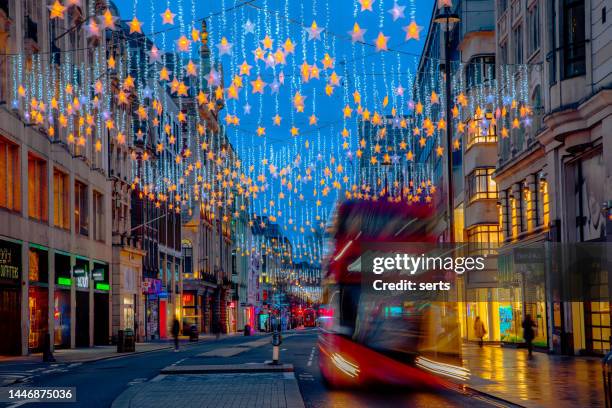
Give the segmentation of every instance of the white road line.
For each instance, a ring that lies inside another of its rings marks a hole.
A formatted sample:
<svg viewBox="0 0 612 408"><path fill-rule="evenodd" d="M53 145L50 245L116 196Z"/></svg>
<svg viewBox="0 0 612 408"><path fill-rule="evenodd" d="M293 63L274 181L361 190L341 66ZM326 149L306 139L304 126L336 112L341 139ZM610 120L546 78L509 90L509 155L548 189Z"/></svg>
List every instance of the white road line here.
<svg viewBox="0 0 612 408"><path fill-rule="evenodd" d="M38 400L24 400L8 406L7 408L16 408L18 407L29 403L38 402Z"/></svg>
<svg viewBox="0 0 612 408"><path fill-rule="evenodd" d="M307 364L308 367L312 366L314 356L315 352L315 348L313 345Z"/></svg>

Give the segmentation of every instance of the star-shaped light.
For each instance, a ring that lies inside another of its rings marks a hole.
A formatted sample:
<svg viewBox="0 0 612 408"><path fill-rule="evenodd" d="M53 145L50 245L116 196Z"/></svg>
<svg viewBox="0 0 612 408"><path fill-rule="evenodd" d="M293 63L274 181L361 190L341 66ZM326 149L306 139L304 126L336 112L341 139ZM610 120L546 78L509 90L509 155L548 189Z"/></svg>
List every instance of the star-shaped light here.
<svg viewBox="0 0 612 408"><path fill-rule="evenodd" d="M164 66L159 72L159 80L162 81L162 80L169 81L169 75L170 73L168 69Z"/></svg>
<svg viewBox="0 0 612 408"><path fill-rule="evenodd" d="M324 69L333 69L334 67L334 63L335 61L333 57L332 59L328 53L327 52L322 60L322 61Z"/></svg>
<svg viewBox="0 0 612 408"><path fill-rule="evenodd" d="M388 12L392 15L393 21L395 21L400 18L405 18L404 11L406 7L407 6L401 6L396 3L398 2L394 2L394 4L393 8L389 9Z"/></svg>
<svg viewBox="0 0 612 408"><path fill-rule="evenodd" d="M243 26L243 27L245 34L254 34L255 24L249 19L248 19Z"/></svg>
<svg viewBox="0 0 612 408"><path fill-rule="evenodd" d="M316 21L313 21L310 27L305 29L307 31L308 35L308 40L312 40L316 39L317 40L321 40L320 35L323 30L323 29L318 27Z"/></svg>
<svg viewBox="0 0 612 408"><path fill-rule="evenodd" d="M161 62L161 53L159 49L154 45L153 45L150 50L149 53L149 64L151 64L155 62Z"/></svg>
<svg viewBox="0 0 612 408"><path fill-rule="evenodd" d="M141 27L142 23L134 16L132 20L128 24L130 28L129 34L130 33L142 33Z"/></svg>
<svg viewBox="0 0 612 408"><path fill-rule="evenodd" d="M261 78L259 75L255 81L251 81L252 88L252 93L258 93L263 94L263 91L266 84Z"/></svg>
<svg viewBox="0 0 612 408"><path fill-rule="evenodd" d="M245 75L249 76L250 75L250 71L252 67L244 60L242 64L240 66L240 75Z"/></svg>
<svg viewBox="0 0 612 408"><path fill-rule="evenodd" d="M209 87L218 86L220 83L221 78L219 72L214 69L216 68L211 68L210 72L206 75L204 77L207 81L207 83Z"/></svg>
<svg viewBox="0 0 612 408"><path fill-rule="evenodd" d="M248 101L243 107L244 114L250 114L251 110L251 105L248 104Z"/></svg>
<svg viewBox="0 0 612 408"><path fill-rule="evenodd" d="M174 17L177 15L173 13L172 13L170 9L168 7L164 12L160 14L162 18L162 25L168 24L173 25L174 23Z"/></svg>
<svg viewBox="0 0 612 408"><path fill-rule="evenodd" d="M278 93L280 89L280 83L275 77L273 81L269 86L272 94Z"/></svg>
<svg viewBox="0 0 612 408"><path fill-rule="evenodd" d="M318 120L318 119L314 113L309 117L309 124L312 125L316 125Z"/></svg>
<svg viewBox="0 0 612 408"><path fill-rule="evenodd" d="M92 18L87 26L86 25L87 35L90 37L96 38L100 36L100 26L95 22L97 21L93 18Z"/></svg>
<svg viewBox="0 0 612 408"><path fill-rule="evenodd" d="M58 0L56 0L53 5L47 7L50 11L50 19L54 19L58 18L63 20L64 18L64 13L66 9Z"/></svg>
<svg viewBox="0 0 612 408"><path fill-rule="evenodd" d="M262 41L261 39L262 46L263 44L264 49L272 49L274 40L269 37L269 35L266 35Z"/></svg>
<svg viewBox="0 0 612 408"><path fill-rule="evenodd" d="M256 131L258 136L262 136L265 135L265 128L260 126L258 126L257 131Z"/></svg>
<svg viewBox="0 0 612 408"><path fill-rule="evenodd" d="M364 34L365 34L367 30L365 29L360 28L360 26L356 23L355 23L352 30L348 31L348 33L351 37L352 42L364 42Z"/></svg>
<svg viewBox="0 0 612 408"><path fill-rule="evenodd" d="M106 29L112 30L116 30L117 28L115 25L115 23L118 18L111 13L110 9L107 8L105 11L99 18L101 25Z"/></svg>
<svg viewBox="0 0 612 408"><path fill-rule="evenodd" d="M182 35L176 42L177 47L179 51L185 52L189 52L189 47L191 43L191 39L190 41L185 35Z"/></svg>
<svg viewBox="0 0 612 408"><path fill-rule="evenodd" d="M401 83L395 90L396 94L400 96L403 96L404 94L405 89L401 86Z"/></svg>
<svg viewBox="0 0 612 408"><path fill-rule="evenodd" d="M276 114L273 118L273 124L276 126L280 126L282 117L281 119L280 115Z"/></svg>
<svg viewBox="0 0 612 408"><path fill-rule="evenodd" d="M286 54L290 54L289 53L293 54L295 49L295 45L293 43L290 38L287 38L282 46Z"/></svg>
<svg viewBox="0 0 612 408"><path fill-rule="evenodd" d="M379 32L378 36L375 41L376 49L378 51L386 51L387 49L387 43L389 39L389 37L384 35L382 32Z"/></svg>
<svg viewBox="0 0 612 408"><path fill-rule="evenodd" d="M422 28L422 27L418 26L416 22L417 21L412 20L409 25L406 26L402 28L406 33L405 40L406 41L413 39L418 41L420 37L420 32Z"/></svg>
<svg viewBox="0 0 612 408"><path fill-rule="evenodd" d="M233 44L229 42L228 41L226 37L222 37L221 41L218 45L217 43L217 47L219 50L219 56L227 55L231 55Z"/></svg>
<svg viewBox="0 0 612 408"><path fill-rule="evenodd" d="M358 0L358 2L361 6L361 11L366 11L364 10L373 11L372 6L375 1L376 0Z"/></svg>
<svg viewBox="0 0 612 408"><path fill-rule="evenodd" d="M343 114L344 118L350 118L352 114L352 110L349 106L348 103L343 109Z"/></svg>
<svg viewBox="0 0 612 408"><path fill-rule="evenodd" d="M196 76L197 74L197 67L195 63L193 61L189 60L189 61L185 68L187 76Z"/></svg>
<svg viewBox="0 0 612 408"><path fill-rule="evenodd" d="M294 126L292 126L290 130L291 135L293 136L297 136L299 133L299 129Z"/></svg>

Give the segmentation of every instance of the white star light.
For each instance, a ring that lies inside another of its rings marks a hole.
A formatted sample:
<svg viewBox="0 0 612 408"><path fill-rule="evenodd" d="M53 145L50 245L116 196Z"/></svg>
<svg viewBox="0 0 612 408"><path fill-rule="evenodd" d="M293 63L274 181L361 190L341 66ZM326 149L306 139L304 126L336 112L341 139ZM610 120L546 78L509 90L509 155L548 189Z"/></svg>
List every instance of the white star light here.
<svg viewBox="0 0 612 408"><path fill-rule="evenodd" d="M159 49L154 45L153 45L150 50L149 53L149 64L151 64L155 62L161 62L161 54Z"/></svg>
<svg viewBox="0 0 612 408"><path fill-rule="evenodd" d="M394 7L387 11L392 15L393 21L395 21L400 18L404 18L405 17L404 12L404 8L405 10L406 6L399 6L396 1L395 3L394 1Z"/></svg>
<svg viewBox="0 0 612 408"><path fill-rule="evenodd" d="M208 86L210 87L217 86L220 84L220 76L219 72L216 71L215 68L211 68L210 72L206 75L204 77L207 81Z"/></svg>
<svg viewBox="0 0 612 408"><path fill-rule="evenodd" d="M254 31L255 25L249 18L243 26L243 28L245 32L245 34L254 34Z"/></svg>
<svg viewBox="0 0 612 408"><path fill-rule="evenodd" d="M233 44L228 42L224 38L218 45L217 43L217 47L219 51L219 56L227 55L231 55L232 51Z"/></svg>
<svg viewBox="0 0 612 408"><path fill-rule="evenodd" d="M250 114L251 110L251 104L250 106L248 102L243 106L244 112L246 114Z"/></svg>
<svg viewBox="0 0 612 408"><path fill-rule="evenodd" d="M323 28L318 27L314 21L311 26L305 29L308 33L308 40L312 40L314 39L319 40L321 39L320 35L323 30Z"/></svg>

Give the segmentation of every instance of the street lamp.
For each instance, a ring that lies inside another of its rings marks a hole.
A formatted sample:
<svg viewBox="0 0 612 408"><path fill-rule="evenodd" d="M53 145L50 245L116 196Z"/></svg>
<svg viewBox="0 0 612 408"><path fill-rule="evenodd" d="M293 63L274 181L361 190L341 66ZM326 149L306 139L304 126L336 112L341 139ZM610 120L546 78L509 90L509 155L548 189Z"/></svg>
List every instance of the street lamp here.
<svg viewBox="0 0 612 408"><path fill-rule="evenodd" d="M449 235L449 242L453 243L455 239L454 234L454 213L453 202L454 195L453 191L452 170L452 135L451 112L451 103L452 99L451 90L451 82L450 55L451 51L450 38L450 33L453 29L455 24L461 21L459 15L451 10L451 6L445 6L438 10L436 15L432 21L439 24L444 31L445 53L445 61L444 68L445 72L446 116L447 125L446 128L447 174L447 182L448 202L447 207Z"/></svg>

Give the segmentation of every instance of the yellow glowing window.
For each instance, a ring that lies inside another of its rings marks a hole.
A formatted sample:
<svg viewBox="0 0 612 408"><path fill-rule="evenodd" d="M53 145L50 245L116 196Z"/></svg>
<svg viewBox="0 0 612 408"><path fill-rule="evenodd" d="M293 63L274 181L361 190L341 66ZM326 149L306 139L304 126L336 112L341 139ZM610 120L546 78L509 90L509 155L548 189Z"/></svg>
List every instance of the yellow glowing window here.
<svg viewBox="0 0 612 408"><path fill-rule="evenodd" d="M512 225L511 223L512 231L512 238L516 238L518 237L519 229L519 221L518 216L517 201L514 197L510 199L511 213L511 219Z"/></svg>
<svg viewBox="0 0 612 408"><path fill-rule="evenodd" d="M550 204L549 199L548 184L546 180L540 180L540 191L542 211L542 221L544 228L548 228L550 223Z"/></svg>
<svg viewBox="0 0 612 408"><path fill-rule="evenodd" d="M467 238L470 247L483 252L484 253L494 253L497 248L500 241L500 229L498 225L494 224L480 224L467 229Z"/></svg>
<svg viewBox="0 0 612 408"><path fill-rule="evenodd" d="M495 171L495 168L477 168L467 176L468 194L470 201L481 199L497 199L497 187L495 182L493 179L493 175Z"/></svg>

